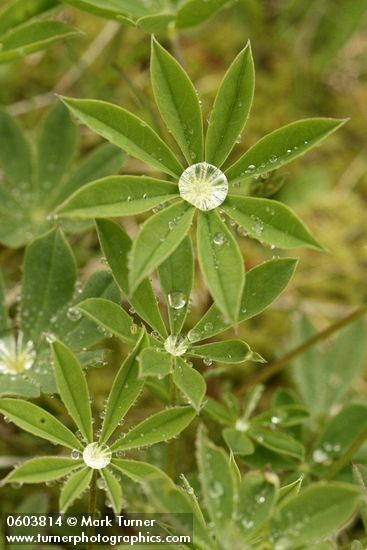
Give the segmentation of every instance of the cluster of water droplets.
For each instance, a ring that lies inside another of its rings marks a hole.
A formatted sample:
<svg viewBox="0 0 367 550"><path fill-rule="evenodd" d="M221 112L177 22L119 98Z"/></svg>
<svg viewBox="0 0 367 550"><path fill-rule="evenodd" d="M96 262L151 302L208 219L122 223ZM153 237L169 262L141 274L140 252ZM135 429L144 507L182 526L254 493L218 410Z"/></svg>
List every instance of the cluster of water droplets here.
<svg viewBox="0 0 367 550"><path fill-rule="evenodd" d="M24 336L22 331L19 331L17 336L10 334L0 340L0 371L4 374L17 374L30 369L34 364L36 357L36 350L33 342L31 341L24 342Z"/></svg>
<svg viewBox="0 0 367 550"><path fill-rule="evenodd" d="M224 173L214 166L206 162L202 162L190 166L181 174L178 185L180 194L183 199L202 211L207 211L216 208L222 204L226 198L228 193L228 182Z"/></svg>

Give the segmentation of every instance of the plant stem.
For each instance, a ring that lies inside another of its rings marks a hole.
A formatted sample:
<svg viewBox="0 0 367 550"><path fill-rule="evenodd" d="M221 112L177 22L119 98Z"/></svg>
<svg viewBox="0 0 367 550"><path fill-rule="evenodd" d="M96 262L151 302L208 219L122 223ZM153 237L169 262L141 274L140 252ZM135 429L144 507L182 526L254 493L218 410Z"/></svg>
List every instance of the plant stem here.
<svg viewBox="0 0 367 550"><path fill-rule="evenodd" d="M349 448L331 467L324 477L325 480L330 480L334 478L344 466L348 464L349 461L351 461L356 452L357 452L364 443L367 438L367 426L357 438Z"/></svg>
<svg viewBox="0 0 367 550"><path fill-rule="evenodd" d="M89 493L89 499L88 514L92 519L92 523L96 513L97 493L97 471L94 469L91 481ZM93 524L88 527L88 550L93 550L93 544L90 539L94 534L95 528Z"/></svg>
<svg viewBox="0 0 367 550"><path fill-rule="evenodd" d="M332 324L324 330L316 334L304 342L299 346L290 351L285 355L273 363L266 367L260 372L254 375L236 391L236 395L241 395L249 388L256 384L264 382L270 379L281 371L294 359L316 344L326 339L334 333L345 327L351 323L367 314L367 304L361 306L345 317Z"/></svg>
<svg viewBox="0 0 367 550"><path fill-rule="evenodd" d="M167 451L167 462L166 466L167 472L170 477L174 479L176 472L176 441L173 439L169 441ZM175 385L173 381L173 377L171 374L170 379L171 404L173 407L176 403L176 389Z"/></svg>

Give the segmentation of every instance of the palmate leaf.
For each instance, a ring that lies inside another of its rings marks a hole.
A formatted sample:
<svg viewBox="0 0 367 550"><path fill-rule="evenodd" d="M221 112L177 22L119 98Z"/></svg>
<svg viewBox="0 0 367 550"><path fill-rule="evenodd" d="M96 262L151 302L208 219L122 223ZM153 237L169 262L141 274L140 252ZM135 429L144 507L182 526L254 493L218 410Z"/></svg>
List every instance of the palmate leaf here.
<svg viewBox="0 0 367 550"><path fill-rule="evenodd" d="M85 440L90 444L93 440L93 433L91 409L89 398L89 393L85 377L79 362L69 348L60 342L55 341L52 345L52 350L54 361L54 369L57 387L61 398L66 408L76 424Z"/></svg>
<svg viewBox="0 0 367 550"><path fill-rule="evenodd" d="M1 483L12 483L16 482L21 483L43 483L59 479L69 474L79 467L84 463L80 460L75 460L71 458L51 457L44 457L40 458L35 458L27 461L12 471Z"/></svg>
<svg viewBox="0 0 367 550"><path fill-rule="evenodd" d="M151 81L155 99L162 117L181 149L188 163L199 162L203 160L203 127L201 110L197 94L188 76L175 59L153 38L151 49Z"/></svg>
<svg viewBox="0 0 367 550"><path fill-rule="evenodd" d="M110 144L105 144L93 150L75 169L71 169L70 162L75 157L76 137L75 126L72 122L68 109L59 102L47 113L38 138L37 154L34 159L29 144L14 118L0 110L0 166L6 177L0 185L0 241L12 248L22 246L37 236L43 234L54 225L56 220L49 214L71 194L87 182L97 178L106 176L118 171L125 157L121 150ZM66 220L61 222L62 227L69 233L84 231L90 224Z"/></svg>
<svg viewBox="0 0 367 550"><path fill-rule="evenodd" d="M275 543L280 539L285 542L283 546L286 550L298 547L314 547L314 544L332 535L343 527L351 518L356 509L360 496L360 492L356 486L340 483L330 482L326 484L319 484L306 488L296 496L286 501L279 509L271 521L271 534Z"/></svg>
<svg viewBox="0 0 367 550"><path fill-rule="evenodd" d="M103 101L91 100L79 100L68 98L63 98L64 103L68 106L72 113L93 130L112 143L120 147L129 154L156 168L173 176L180 176L183 170L181 165L170 150L158 135L142 120L120 107Z"/></svg>
<svg viewBox="0 0 367 550"><path fill-rule="evenodd" d="M107 220L98 220L96 224L101 247L111 269L115 279L125 296L130 295L128 276L128 269L129 255L132 245L132 241L120 225ZM139 316L163 337L167 336L167 331L161 316L151 284L148 279L144 279L129 299L130 304L136 311Z"/></svg>
<svg viewBox="0 0 367 550"><path fill-rule="evenodd" d="M166 208L145 222L133 244L132 248L131 269L130 279L131 283L131 289L135 290L141 282L150 272L161 264L177 247L185 237L191 226L195 210L192 206L185 202L181 201Z"/></svg>
<svg viewBox="0 0 367 550"><path fill-rule="evenodd" d="M246 275L245 287L242 296L238 321L242 322L260 313L274 301L285 289L294 273L297 263L296 259L282 258L284 259L271 260L252 268ZM230 328L233 324L226 320L218 307L214 303L202 318L194 327L190 332L190 341L194 342L211 337ZM272 285L268 284L271 279Z"/></svg>
<svg viewBox="0 0 367 550"><path fill-rule="evenodd" d="M93 474L93 470L89 468L82 468L81 470L73 474L66 482L63 486L60 494L59 505L60 513L64 513L73 503L88 487L90 483Z"/></svg>
<svg viewBox="0 0 367 550"><path fill-rule="evenodd" d="M130 344L134 344L137 339L137 335L134 335L132 330L134 325L133 320L119 305L107 300L100 298L90 298L78 304L77 308L86 316L97 323L99 325L119 338L125 343Z"/></svg>
<svg viewBox="0 0 367 550"><path fill-rule="evenodd" d="M181 391L185 398L194 409L199 413L206 391L206 384L204 379L199 372L195 370L192 366L187 364L181 357L176 357L173 373L173 381L177 388Z"/></svg>
<svg viewBox="0 0 367 550"><path fill-rule="evenodd" d="M152 209L160 204L178 197L177 186L165 181L147 177L133 176L114 176L91 182L80 189L56 210L63 218L82 219L113 217L138 214Z"/></svg>
<svg viewBox="0 0 367 550"><path fill-rule="evenodd" d="M108 399L104 418L101 430L100 442L105 443L113 433L130 408L138 397L143 386L143 381L138 378L139 370L138 355L148 346L149 342L146 332L142 331L139 339L134 348L125 360L117 374L112 386Z"/></svg>
<svg viewBox="0 0 367 550"><path fill-rule="evenodd" d="M105 484L105 489L111 503L113 511L117 514L119 513L122 507L122 491L121 486L119 482L115 477L109 470L105 468L101 471Z"/></svg>
<svg viewBox="0 0 367 550"><path fill-rule="evenodd" d="M111 446L111 450L115 452L117 451L135 449L144 446L152 445L159 442L166 441L179 434L189 425L196 415L195 411L189 407L173 407L155 414L143 421L130 430L123 438L117 441Z"/></svg>
<svg viewBox="0 0 367 550"><path fill-rule="evenodd" d="M0 63L7 62L24 56L43 49L54 43L69 37L79 34L79 31L66 24L56 21L33 21L23 24L9 31L4 35L0 37L2 46L0 53Z"/></svg>
<svg viewBox="0 0 367 550"><path fill-rule="evenodd" d="M206 142L206 153L205 158L207 162L219 167L222 165L233 148L246 123L251 108L254 91L254 66L250 44L248 43L235 59L224 77L217 94L209 121Z"/></svg>
<svg viewBox="0 0 367 550"><path fill-rule="evenodd" d="M168 310L171 334L179 334L185 321L188 310L189 299L193 283L194 273L194 261L192 243L190 237L185 237L184 239L174 251L158 268L158 272L161 289L166 299Z"/></svg>
<svg viewBox="0 0 367 550"><path fill-rule="evenodd" d="M289 249L305 246L311 248L322 250L322 247L311 234L305 226L289 208L281 203L273 200L249 197L228 197L226 201L222 206L223 210L237 223L245 229L252 237L275 247Z"/></svg>
<svg viewBox="0 0 367 550"><path fill-rule="evenodd" d="M295 122L274 131L264 137L248 150L237 162L227 169L225 173L228 179L232 184L246 178L266 173L278 168L299 157L317 145L332 133L342 126L347 121L327 118L312 118Z"/></svg>
<svg viewBox="0 0 367 550"><path fill-rule="evenodd" d="M20 428L37 436L45 439L53 443L59 444L72 449L76 448L81 449L82 447L80 442L72 432L48 412L33 404L20 399L10 399L4 398L0 400L0 412Z"/></svg>
<svg viewBox="0 0 367 550"><path fill-rule="evenodd" d="M209 290L217 306L228 319L233 322L237 321L238 317L241 298L245 280L245 275L243 262L240 250L230 231L222 221L216 211L206 212L208 213L201 212L198 218L197 239L198 254L200 267Z"/></svg>

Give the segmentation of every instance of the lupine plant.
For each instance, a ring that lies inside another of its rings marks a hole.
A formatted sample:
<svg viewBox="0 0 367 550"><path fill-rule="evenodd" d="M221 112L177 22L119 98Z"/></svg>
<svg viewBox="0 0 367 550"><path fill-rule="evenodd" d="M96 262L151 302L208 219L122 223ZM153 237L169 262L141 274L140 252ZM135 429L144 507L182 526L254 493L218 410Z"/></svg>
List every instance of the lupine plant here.
<svg viewBox="0 0 367 550"><path fill-rule="evenodd" d="M53 223L51 212L71 194L98 174L105 176L118 172L124 160L124 154L117 148L108 144L98 147L73 169L72 167L77 145L77 134L75 126L71 121L68 112L62 104L58 103L51 109L46 118L37 141L37 153L34 155L30 144L13 118L4 111L0 112L0 166L3 172L3 180L0 187L1 197L1 206L0 241L9 247L19 247L23 246L52 227ZM87 227L86 223L78 224L66 224L65 229L69 232L81 231Z"/></svg>
<svg viewBox="0 0 367 550"><path fill-rule="evenodd" d="M178 550L328 550L351 547L360 550L367 543L352 540L367 528L367 411L360 383L366 356L365 306L320 333L303 314L286 333L287 342L277 341L274 350L252 347L245 322L255 318L281 296L293 277L298 259L277 256L262 262L262 248L238 236L248 237L273 250L313 249L317 253L326 249L277 193L288 180L281 168L315 147L344 124L345 119L313 118L298 120L269 133L242 153L236 153L251 110L256 82L250 42L239 52L222 79L209 114L184 68L153 36L151 42L150 72L152 91L162 119L154 127L126 109L105 101L62 97L45 117L35 145L6 110L0 112L0 242L11 250L0 251L1 258L9 259L0 286L0 413L5 417L0 437L13 451L2 463L3 468L16 465L2 480L2 487L41 484L50 486L62 481L58 511L77 510L83 512L97 513L101 488L113 513L130 511L174 513L164 528L173 534L190 532L192 518L193 540L189 545L169 545ZM0 13L0 62L20 58L76 33L73 28L49 17L71 7L153 34L163 33L178 58L182 60L176 34L202 23L233 2L222 0L12 0ZM75 164L77 134L74 118L107 141ZM80 282L73 247L99 254L93 223L98 236L104 268L96 271L94 262L80 269ZM7 292L8 276L26 245L20 285ZM264 383L289 368L288 384L275 390ZM20 511L46 511L47 502L31 496ZM118 25L108 23L91 47L92 54ZM36 444L35 457L27 450L33 435L48 443ZM124 175L116 175L129 155L149 167L127 162ZM320 349L315 345L340 330L339 334ZM256 246L261 259L242 255ZM202 291L208 307L194 298ZM185 444L197 452L180 454ZM281 346L291 348L277 360ZM52 454L48 442L62 448ZM264 331L261 322L254 321L257 332ZM80 95L79 90L67 90L67 95Z"/></svg>
<svg viewBox="0 0 367 550"><path fill-rule="evenodd" d="M33 404L22 400L4 398L0 400L0 410L7 418L21 428L54 444L71 449L71 457L58 456L35 458L25 462L9 474L2 483L41 483L54 481L72 474L63 486L60 497L60 510L65 511L70 505L91 483L93 474L99 474L104 481L103 485L115 512L120 512L122 505L122 493L120 484L112 472L119 468L119 453L129 451L170 439L180 433L194 419L195 413L190 407L172 407L157 413L143 421L126 433L122 432L109 447L107 444L140 394L143 384L138 378L137 354L147 345L147 337L142 330L136 347L123 364L116 376L107 401L100 430L94 435L89 393L81 365L69 348L56 341L52 345L54 360L54 370L58 392L68 412L78 429L78 436L48 412Z"/></svg>
<svg viewBox="0 0 367 550"><path fill-rule="evenodd" d="M103 297L119 302L119 291L110 274L105 271L95 272L84 285L78 282L74 256L63 234L57 228L33 241L27 249L24 260L23 275L16 321L14 328L6 310L4 286L0 284L0 394L37 397L41 391L45 393L52 393L56 391L52 367L50 363L49 343L57 337L62 338L80 357L85 363L102 362L101 351L88 351L90 347L105 338L92 323L83 318L75 306L86 298L95 297Z"/></svg>
<svg viewBox="0 0 367 550"><path fill-rule="evenodd" d="M304 246L318 249L322 248L308 230L289 208L275 200L248 196L248 181L279 168L305 153L342 125L344 121L329 119L311 119L298 121L273 132L262 139L223 172L221 168L235 145L249 116L254 90L254 66L249 44L240 52L228 70L219 88L209 120L204 144L202 115L198 96L188 77L177 61L153 38L151 58L151 80L156 101L162 117L182 151L186 168L154 130L136 116L117 106L99 101L64 98L64 102L81 121L110 141L142 161L174 178L175 182L136 176L124 176L104 179L91 183L75 194L58 209L59 216L75 219L88 219L92 217L123 216L141 213L166 203L171 205L156 213L143 225L132 247L130 281L132 291L173 252L189 232L197 212L197 248L200 267L208 288L216 304L227 320L233 323L239 320L240 305L245 279L243 260L234 236L220 216L220 212L230 218L252 237L270 246L287 249Z"/></svg>

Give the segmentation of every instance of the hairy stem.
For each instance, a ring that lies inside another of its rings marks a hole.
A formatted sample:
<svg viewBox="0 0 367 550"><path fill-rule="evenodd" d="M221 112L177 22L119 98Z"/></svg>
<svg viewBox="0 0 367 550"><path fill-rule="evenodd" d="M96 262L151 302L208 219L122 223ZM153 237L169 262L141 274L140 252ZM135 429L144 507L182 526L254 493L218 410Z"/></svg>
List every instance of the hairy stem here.
<svg viewBox="0 0 367 550"><path fill-rule="evenodd" d="M94 470L91 481L89 492L89 500L88 513L91 518L94 519L96 513L97 493L97 470ZM92 524L88 528L88 550L93 550L93 544L90 539L94 534L95 528L92 521Z"/></svg>
<svg viewBox="0 0 367 550"><path fill-rule="evenodd" d="M167 451L167 460L166 469L169 476L174 479L176 474L176 441L173 439L169 441ZM171 374L170 381L171 404L172 406L176 405L176 398L177 398L175 385L173 381L173 377Z"/></svg>
<svg viewBox="0 0 367 550"><path fill-rule="evenodd" d="M249 388L256 384L265 382L280 372L294 359L316 344L326 339L334 333L345 327L351 323L367 314L367 304L361 306L348 315L336 322L332 324L324 330L316 334L304 342L299 346L290 351L285 355L273 363L266 367L260 372L250 377L248 381L239 388L236 393L242 395Z"/></svg>

